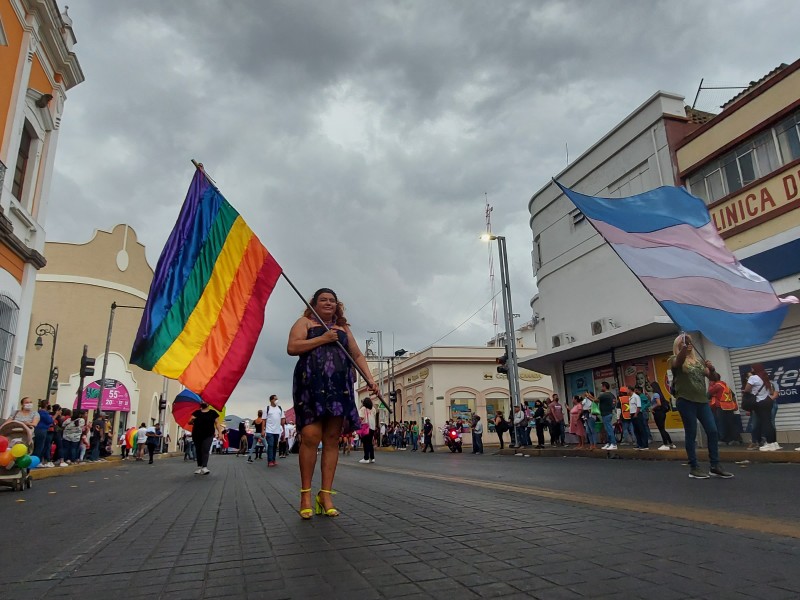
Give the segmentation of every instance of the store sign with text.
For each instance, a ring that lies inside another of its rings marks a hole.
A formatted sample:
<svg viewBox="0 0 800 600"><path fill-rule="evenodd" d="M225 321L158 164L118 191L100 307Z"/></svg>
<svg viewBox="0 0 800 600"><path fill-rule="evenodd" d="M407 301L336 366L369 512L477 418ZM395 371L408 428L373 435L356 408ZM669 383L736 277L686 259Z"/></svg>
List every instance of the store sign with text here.
<svg viewBox="0 0 800 600"><path fill-rule="evenodd" d="M130 412L130 395L125 385L114 379L105 379L105 389L102 394L103 402L100 410L111 411ZM88 410L95 410L101 395L100 379L88 384L84 390L81 408Z"/></svg>
<svg viewBox="0 0 800 600"><path fill-rule="evenodd" d="M780 394L777 400L779 404L797 403L800 402L800 357L796 356L775 360L762 362L770 378L778 387ZM750 365L739 366L739 373L743 387L746 381L748 372L750 371Z"/></svg>
<svg viewBox="0 0 800 600"><path fill-rule="evenodd" d="M778 214L800 204L800 171L796 167L778 174L757 187L752 188L708 210L719 233L726 237L746 228L753 221L761 222L774 212Z"/></svg>

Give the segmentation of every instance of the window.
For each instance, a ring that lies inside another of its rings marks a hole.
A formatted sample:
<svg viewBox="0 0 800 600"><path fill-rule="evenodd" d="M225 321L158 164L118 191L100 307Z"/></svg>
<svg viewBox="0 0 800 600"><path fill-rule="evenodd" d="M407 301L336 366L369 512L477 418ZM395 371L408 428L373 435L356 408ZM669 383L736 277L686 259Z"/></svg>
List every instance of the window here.
<svg viewBox="0 0 800 600"><path fill-rule="evenodd" d="M12 351L16 330L18 310L17 304L8 296L0 294L0 414L3 414L6 401L6 397L12 364Z"/></svg>
<svg viewBox="0 0 800 600"><path fill-rule="evenodd" d="M7 46L8 44L7 38L3 25L1 17L0 20L0 46Z"/></svg>
<svg viewBox="0 0 800 600"><path fill-rule="evenodd" d="M540 236L537 236L534 240L534 271L536 272L541 268L542 264L541 243Z"/></svg>
<svg viewBox="0 0 800 600"><path fill-rule="evenodd" d="M776 135L780 149L782 159L784 164L800 158L800 114L796 114L779 124L776 128Z"/></svg>
<svg viewBox="0 0 800 600"><path fill-rule="evenodd" d="M24 190L25 180L29 163L30 154L32 149L34 136L32 134L30 124L26 121L24 124L13 178L12 193L21 203L22 199L22 194Z"/></svg>
<svg viewBox="0 0 800 600"><path fill-rule="evenodd" d="M783 165L800 158L800 113L796 113L776 126L755 136L743 143L726 155L705 165L686 179L689 191L709 204L726 196L773 172Z"/></svg>

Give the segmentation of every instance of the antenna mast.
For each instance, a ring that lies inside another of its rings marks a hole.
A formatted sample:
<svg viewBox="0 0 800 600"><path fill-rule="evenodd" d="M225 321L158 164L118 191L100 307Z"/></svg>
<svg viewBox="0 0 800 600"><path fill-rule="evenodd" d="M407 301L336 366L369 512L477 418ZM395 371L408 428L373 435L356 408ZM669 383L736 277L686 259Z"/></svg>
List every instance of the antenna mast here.
<svg viewBox="0 0 800 600"><path fill-rule="evenodd" d="M492 245L488 243L489 275L492 298L492 315L494 331L494 340L496 345L498 336L498 316L496 295L495 286L494 261L494 254L492 250ZM494 208L488 204L488 196L485 192L485 206L486 234L492 234L491 223L491 214Z"/></svg>

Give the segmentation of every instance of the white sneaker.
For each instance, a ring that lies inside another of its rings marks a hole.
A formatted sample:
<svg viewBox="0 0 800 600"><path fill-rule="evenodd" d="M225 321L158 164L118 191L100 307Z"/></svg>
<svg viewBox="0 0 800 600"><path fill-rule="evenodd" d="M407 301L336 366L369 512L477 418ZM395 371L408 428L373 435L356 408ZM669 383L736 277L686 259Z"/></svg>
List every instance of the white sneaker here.
<svg viewBox="0 0 800 600"><path fill-rule="evenodd" d="M775 451L778 449L774 447L776 444L767 443L765 444L759 448L759 451Z"/></svg>
<svg viewBox="0 0 800 600"><path fill-rule="evenodd" d="M203 467L201 471L201 474L206 475L210 473L210 471L207 467Z"/></svg>
<svg viewBox="0 0 800 600"><path fill-rule="evenodd" d="M55 466L54 463L49 461L45 466L49 468L51 468Z"/></svg>
<svg viewBox="0 0 800 600"><path fill-rule="evenodd" d="M671 449L669 445L664 444L658 448L658 450L663 451L667 451Z"/></svg>
<svg viewBox="0 0 800 600"><path fill-rule="evenodd" d="M603 450L607 450L610 449L610 445L608 444L604 445L601 449Z"/></svg>
<svg viewBox="0 0 800 600"><path fill-rule="evenodd" d="M800 451L800 447L796 447L798 448L795 448L795 451Z"/></svg>
<svg viewBox="0 0 800 600"><path fill-rule="evenodd" d="M776 451L778 450L782 450L782 447L776 442L772 444L774 445L773 446Z"/></svg>
<svg viewBox="0 0 800 600"><path fill-rule="evenodd" d="M66 462L62 461L59 465L59 467L65 467L69 466Z"/></svg>
<svg viewBox="0 0 800 600"><path fill-rule="evenodd" d="M607 448L607 450L617 450L617 445L609 445Z"/></svg>
<svg viewBox="0 0 800 600"><path fill-rule="evenodd" d="M367 459L362 459L358 461L358 462L362 464L368 464L370 461Z"/></svg>
<svg viewBox="0 0 800 600"><path fill-rule="evenodd" d="M375 463L375 459L371 459L370 462L371 463Z"/></svg>
<svg viewBox="0 0 800 600"><path fill-rule="evenodd" d="M674 444L670 444L670 449L677 449L677 446Z"/></svg>
<svg viewBox="0 0 800 600"><path fill-rule="evenodd" d="M194 474L202 474L203 470L202 466L201 468L196 469L194 472Z"/></svg>

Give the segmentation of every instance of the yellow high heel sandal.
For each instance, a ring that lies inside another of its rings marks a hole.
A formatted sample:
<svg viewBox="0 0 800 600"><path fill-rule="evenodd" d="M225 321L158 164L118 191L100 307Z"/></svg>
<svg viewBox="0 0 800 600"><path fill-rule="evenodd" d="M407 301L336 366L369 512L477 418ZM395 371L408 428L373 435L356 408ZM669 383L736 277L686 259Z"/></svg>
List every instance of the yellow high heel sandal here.
<svg viewBox="0 0 800 600"><path fill-rule="evenodd" d="M307 520L311 519L313 514L313 509L309 508L299 509L299 513L302 519ZM301 494L306 493L310 493L312 488L305 489L300 489Z"/></svg>
<svg viewBox="0 0 800 600"><path fill-rule="evenodd" d="M320 515L324 514L329 517L334 517L339 516L339 512L336 508L332 507L328 509L325 509L320 499L319 494L326 493L332 495L337 493L335 491L327 490L320 489L319 493L315 498L316 504L316 514Z"/></svg>

